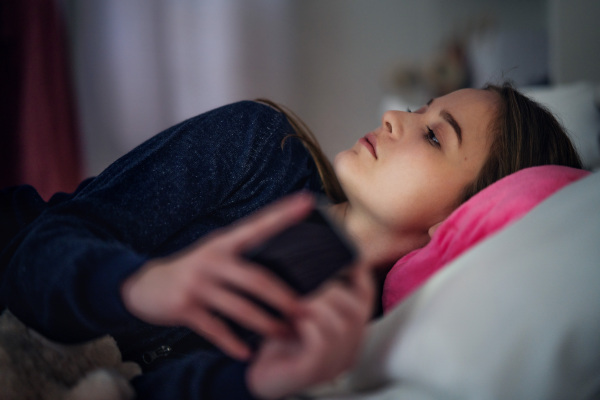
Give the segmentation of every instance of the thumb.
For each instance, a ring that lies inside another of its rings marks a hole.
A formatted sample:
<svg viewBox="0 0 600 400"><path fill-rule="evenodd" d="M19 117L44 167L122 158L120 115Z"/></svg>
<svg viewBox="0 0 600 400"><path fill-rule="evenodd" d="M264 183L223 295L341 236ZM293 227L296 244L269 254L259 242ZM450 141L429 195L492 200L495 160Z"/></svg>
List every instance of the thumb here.
<svg viewBox="0 0 600 400"><path fill-rule="evenodd" d="M307 192L301 192L286 197L231 225L230 229L227 236L230 242L239 252L258 245L277 233L301 220L311 211L314 206L314 196Z"/></svg>

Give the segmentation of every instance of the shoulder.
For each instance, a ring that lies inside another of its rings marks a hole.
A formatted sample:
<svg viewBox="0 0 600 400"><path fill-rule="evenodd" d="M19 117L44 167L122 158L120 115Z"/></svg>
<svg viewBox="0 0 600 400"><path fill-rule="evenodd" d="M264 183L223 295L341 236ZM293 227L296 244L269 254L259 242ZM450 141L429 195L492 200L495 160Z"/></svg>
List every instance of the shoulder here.
<svg viewBox="0 0 600 400"><path fill-rule="evenodd" d="M220 107L199 116L191 125L202 130L202 135L217 136L215 140L228 146L232 150L236 148L250 152L265 151L269 149L277 152L281 151L284 139L297 133L285 114L271 105L258 101L245 100ZM298 148L294 150L303 152L304 148ZM284 145L288 146L288 139Z"/></svg>
<svg viewBox="0 0 600 400"><path fill-rule="evenodd" d="M225 105L206 112L201 114L195 118L202 119L220 120L224 122L228 121L232 123L242 123L246 124L253 123L267 123L270 121L278 121L286 118L284 114L270 105L259 101L245 100Z"/></svg>
<svg viewBox="0 0 600 400"><path fill-rule="evenodd" d="M294 130L283 113L264 103L253 101L245 100L218 107L191 118L180 124L178 131L187 135L197 136L204 139L210 138L218 142L244 142L264 139L274 136L283 136L293 134Z"/></svg>

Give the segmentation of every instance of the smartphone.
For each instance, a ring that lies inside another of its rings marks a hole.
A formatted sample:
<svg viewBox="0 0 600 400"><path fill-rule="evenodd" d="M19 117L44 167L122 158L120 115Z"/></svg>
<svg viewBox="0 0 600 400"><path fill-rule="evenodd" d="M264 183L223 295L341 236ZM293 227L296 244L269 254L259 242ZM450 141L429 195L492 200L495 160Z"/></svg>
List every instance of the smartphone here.
<svg viewBox="0 0 600 400"><path fill-rule="evenodd" d="M309 215L299 222L284 230L257 247L245 253L244 257L267 268L281 278L297 292L302 295L306 294L317 288L327 279L353 263L357 256L356 246L343 230L327 213L322 207L316 206Z"/></svg>
<svg viewBox="0 0 600 400"><path fill-rule="evenodd" d="M263 266L274 273L301 295L305 295L316 289L324 282L345 269L350 267L357 257L357 248L342 228L327 213L322 207L317 206L309 215L299 222L285 229L256 247L244 253L244 257ZM261 336L226 318L225 319L236 334L254 349L258 348L261 341ZM276 310L251 296L247 297L278 318L282 316Z"/></svg>

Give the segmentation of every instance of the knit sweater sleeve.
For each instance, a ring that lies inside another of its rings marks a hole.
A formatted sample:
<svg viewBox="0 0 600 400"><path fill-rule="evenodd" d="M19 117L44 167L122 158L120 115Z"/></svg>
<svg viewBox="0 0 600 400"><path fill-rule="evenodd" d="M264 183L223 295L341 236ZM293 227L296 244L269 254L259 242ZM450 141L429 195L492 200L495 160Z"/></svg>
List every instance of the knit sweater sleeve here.
<svg viewBox="0 0 600 400"><path fill-rule="evenodd" d="M211 230L229 223L288 193L313 184L315 172L305 150L296 145L281 149L281 139L292 132L284 117L267 106L252 102L241 102L212 111L186 121L157 135L118 160L69 200L48 208L29 226L12 250L3 256L5 271L0 292L3 302L21 320L50 339L64 341L82 341L106 334L117 334L135 329L142 324L125 309L119 293L122 282L150 258L171 253L184 247Z"/></svg>

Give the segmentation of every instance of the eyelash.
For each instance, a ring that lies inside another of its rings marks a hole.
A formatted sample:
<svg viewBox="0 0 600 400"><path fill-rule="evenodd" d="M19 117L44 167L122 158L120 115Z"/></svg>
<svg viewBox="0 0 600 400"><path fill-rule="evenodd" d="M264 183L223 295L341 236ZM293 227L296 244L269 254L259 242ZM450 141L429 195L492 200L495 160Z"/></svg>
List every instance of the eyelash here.
<svg viewBox="0 0 600 400"><path fill-rule="evenodd" d="M435 134L435 133L431 128L427 127L427 132L425 135L425 139L433 146L439 148L441 148L441 145L438 139Z"/></svg>
<svg viewBox="0 0 600 400"><path fill-rule="evenodd" d="M427 127L427 131L425 135L424 136L427 141L433 146L439 148L441 148L441 144L440 144L439 140L435 134L435 133L428 125ZM407 108L407 112L412 113L412 110L409 108Z"/></svg>

